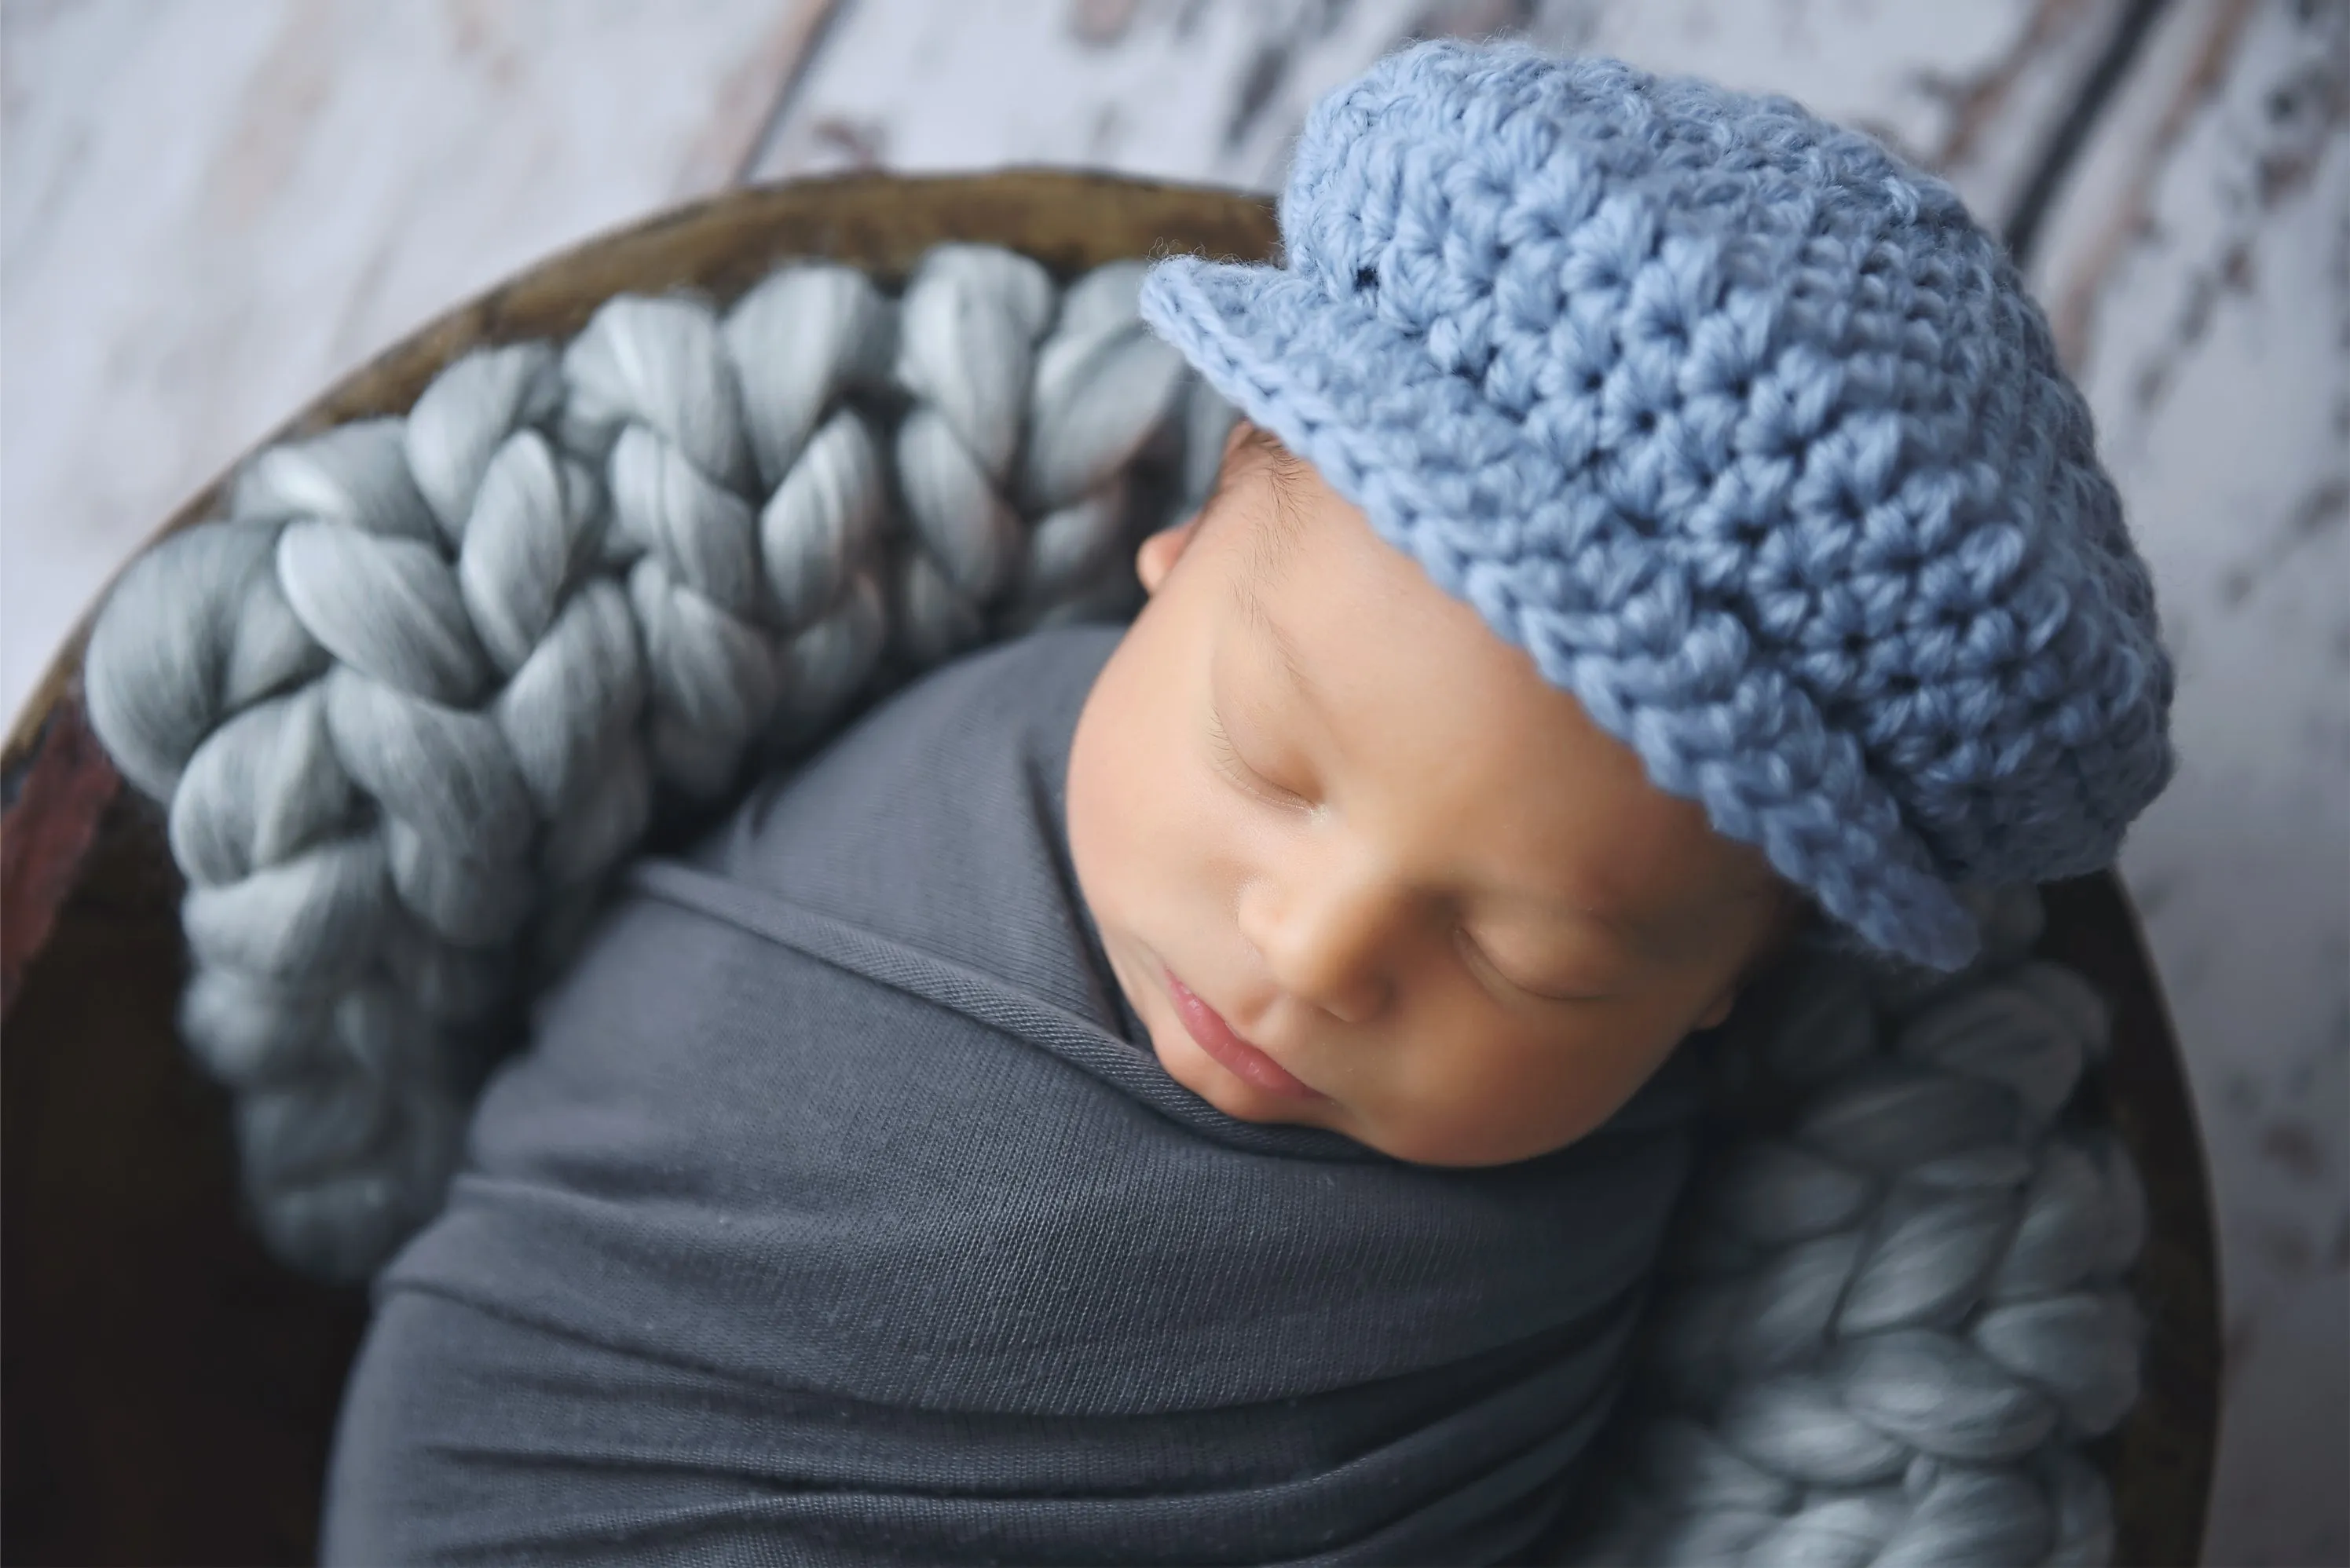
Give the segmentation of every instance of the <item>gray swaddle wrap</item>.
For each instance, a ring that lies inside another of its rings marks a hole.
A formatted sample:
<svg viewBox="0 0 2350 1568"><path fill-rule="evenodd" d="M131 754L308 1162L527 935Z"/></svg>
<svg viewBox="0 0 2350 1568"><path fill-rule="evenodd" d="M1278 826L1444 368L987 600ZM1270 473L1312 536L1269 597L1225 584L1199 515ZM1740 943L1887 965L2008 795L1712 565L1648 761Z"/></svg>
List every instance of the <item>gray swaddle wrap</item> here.
<svg viewBox="0 0 2350 1568"><path fill-rule="evenodd" d="M540 1013L534 1045L491 1083L446 1211L390 1265L347 1399L328 1498L328 1561L1151 1562L1493 1561L1548 1528L1613 1392L1645 1278L1688 1162L1692 1096L1678 1066L1655 1079L1607 1128L1553 1157L1483 1171L1418 1168L1323 1132L1234 1122L1164 1075L1118 1002L1067 866L1062 790L1075 717L1118 630L1093 626L1046 632L968 658L899 694L796 774L760 791L689 858L645 865Z"/></svg>

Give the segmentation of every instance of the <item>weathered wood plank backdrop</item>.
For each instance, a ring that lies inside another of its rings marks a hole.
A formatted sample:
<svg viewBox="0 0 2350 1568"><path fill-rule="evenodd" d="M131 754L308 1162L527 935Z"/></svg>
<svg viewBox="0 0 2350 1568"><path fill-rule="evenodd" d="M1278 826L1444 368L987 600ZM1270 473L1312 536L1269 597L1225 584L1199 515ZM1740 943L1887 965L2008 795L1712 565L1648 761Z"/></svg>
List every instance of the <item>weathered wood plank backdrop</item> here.
<svg viewBox="0 0 2350 1568"><path fill-rule="evenodd" d="M2032 275L2095 409L2179 657L2181 778L2132 838L2125 860L2186 1044L2215 1172L2228 1291L2230 1399L2209 1557L2226 1563L2350 1561L2342 1480L2350 1460L2350 13L2338 0L1 0L0 238L0 702L14 710L68 625L149 528L290 410L421 319L565 243L726 183L868 165L918 170L1066 163L1273 189L1312 99L1412 33L1507 31L1794 95L1949 172L1987 223L2028 243Z"/></svg>

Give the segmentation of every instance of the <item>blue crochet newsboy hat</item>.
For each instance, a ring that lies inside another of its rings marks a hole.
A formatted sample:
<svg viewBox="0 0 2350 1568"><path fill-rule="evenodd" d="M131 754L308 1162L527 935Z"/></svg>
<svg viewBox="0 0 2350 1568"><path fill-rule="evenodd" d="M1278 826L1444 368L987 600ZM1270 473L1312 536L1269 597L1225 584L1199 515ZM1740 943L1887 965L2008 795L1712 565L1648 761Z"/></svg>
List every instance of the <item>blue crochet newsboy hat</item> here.
<svg viewBox="0 0 2350 1568"><path fill-rule="evenodd" d="M2094 451L2090 419L2012 264L1946 185L1792 103L1519 46L1434 42L1395 54L1316 106L1282 199L1283 266L1163 260L1143 285L1142 313L1229 400L1315 465L1329 484L1638 755L1659 788L1700 803L1719 832L1752 845L1865 943L1945 970L1962 966L1979 944L1959 888L2054 879L2110 864L2126 826L2169 779L2171 669L2158 639L2150 584Z"/></svg>

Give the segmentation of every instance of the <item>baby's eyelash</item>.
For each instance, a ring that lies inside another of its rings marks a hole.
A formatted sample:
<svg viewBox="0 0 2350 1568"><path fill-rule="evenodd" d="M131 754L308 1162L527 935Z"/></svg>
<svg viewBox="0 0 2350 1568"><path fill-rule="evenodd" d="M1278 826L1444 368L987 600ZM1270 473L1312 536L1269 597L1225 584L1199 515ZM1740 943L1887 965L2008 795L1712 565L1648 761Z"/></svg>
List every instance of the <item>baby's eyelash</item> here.
<svg viewBox="0 0 2350 1568"><path fill-rule="evenodd" d="M1250 771L1240 757L1218 712L1211 709L1209 715L1209 727L1211 748L1221 769L1240 782L1244 782Z"/></svg>
<svg viewBox="0 0 2350 1568"><path fill-rule="evenodd" d="M1240 788L1272 804L1284 805L1295 804L1296 797L1280 787L1260 780L1254 770L1241 758L1222 721L1221 714L1211 708L1209 716L1211 746L1220 771Z"/></svg>
<svg viewBox="0 0 2350 1568"><path fill-rule="evenodd" d="M1501 969L1465 927L1455 926L1455 943L1473 968L1482 968L1512 990L1539 1002L1562 1004L1605 1001L1604 995L1565 994L1536 989L1513 979Z"/></svg>

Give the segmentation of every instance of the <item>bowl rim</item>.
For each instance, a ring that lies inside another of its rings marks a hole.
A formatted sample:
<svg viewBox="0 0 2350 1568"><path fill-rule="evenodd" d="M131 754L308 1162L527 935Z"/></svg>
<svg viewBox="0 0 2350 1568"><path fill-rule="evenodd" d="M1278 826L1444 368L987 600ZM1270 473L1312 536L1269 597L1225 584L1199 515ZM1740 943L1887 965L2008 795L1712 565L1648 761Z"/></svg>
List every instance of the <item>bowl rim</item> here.
<svg viewBox="0 0 2350 1568"><path fill-rule="evenodd" d="M559 248L432 317L363 361L252 444L138 542L99 585L13 714L0 749L0 799L14 801L17 779L59 699L78 694L81 659L95 617L124 571L164 537L207 519L222 504L237 472L269 447L358 418L405 412L434 374L475 348L568 334L590 314L569 291L598 275L611 284L593 302L624 292L696 292L726 305L785 258L831 254L834 245L775 247L773 238L813 227L839 234L854 228L857 211L953 196L973 197L1009 214L1086 198L1136 205L1172 202L1235 217L1253 209L1268 238L1275 234L1272 196L1211 184L1133 178L1102 171L1039 167L1015 167L989 172L905 175L863 171L740 186L605 228ZM763 240L755 263L747 250L725 265L732 285L710 287L685 275L695 244L747 234ZM650 265L671 276L650 286L627 278ZM893 279L903 275L903 266L867 269Z"/></svg>
<svg viewBox="0 0 2350 1568"><path fill-rule="evenodd" d="M214 515L238 470L268 447L354 418L404 412L434 374L465 352L486 345L570 334L610 295L689 289L725 304L787 257L843 254L910 204L956 210L974 221L961 237L994 240L1023 219L1084 210L1088 232L1122 209L1139 233L1178 227L1222 235L1237 260L1278 254L1273 200L1263 193L1082 171L1024 168L979 173L904 175L871 171L734 188L597 233L549 254L428 321L360 364L263 437L149 532L94 594L10 722L0 763L0 1015L11 1009L107 834L154 831L155 814L125 814L122 782L89 729L80 699L81 659L93 619L124 569L165 536ZM2147 1251L2131 1282L2150 1319L2145 1396L2122 1428L2090 1450L2109 1475L2156 1478L2147 1498L2116 1498L2118 1549L2190 1562L2199 1553L2219 1438L2218 1267L2207 1159L2177 1038L2137 916L2118 877L2109 871L2046 887L2050 926L2036 952L2078 968L2119 1002L2104 1092L2145 1179L2151 1213ZM941 233L931 230L881 265L856 256L876 276L899 277ZM1061 276L1082 265L1021 241Z"/></svg>

